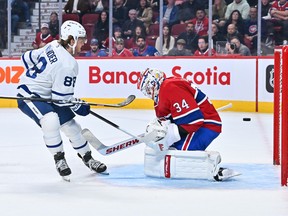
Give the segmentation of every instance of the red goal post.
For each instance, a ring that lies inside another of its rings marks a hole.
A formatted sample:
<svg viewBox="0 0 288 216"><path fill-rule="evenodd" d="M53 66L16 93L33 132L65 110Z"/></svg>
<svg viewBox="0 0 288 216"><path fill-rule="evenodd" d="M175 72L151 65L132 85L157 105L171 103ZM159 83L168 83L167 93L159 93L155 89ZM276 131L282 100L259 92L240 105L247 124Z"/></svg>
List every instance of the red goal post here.
<svg viewBox="0 0 288 216"><path fill-rule="evenodd" d="M281 47L276 47L274 53L274 78L273 82L274 86L274 110L273 123L274 127L273 140L273 161L274 165L281 165L281 186L287 186L288 180L288 46L283 46Z"/></svg>

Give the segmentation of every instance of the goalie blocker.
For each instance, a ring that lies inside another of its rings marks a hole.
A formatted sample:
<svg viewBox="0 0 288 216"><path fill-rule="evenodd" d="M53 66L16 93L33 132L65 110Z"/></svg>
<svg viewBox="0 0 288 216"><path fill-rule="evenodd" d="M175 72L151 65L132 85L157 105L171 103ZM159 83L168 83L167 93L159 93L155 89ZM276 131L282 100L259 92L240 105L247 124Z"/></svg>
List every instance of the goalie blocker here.
<svg viewBox="0 0 288 216"><path fill-rule="evenodd" d="M221 157L219 153L215 151L186 151L170 150L162 152L157 152L149 147L145 147L145 156L144 169L145 175L152 177L164 178L181 179L204 179L220 181L228 179L234 176L240 175L240 173L237 173L230 169L220 168L219 164L221 161Z"/></svg>

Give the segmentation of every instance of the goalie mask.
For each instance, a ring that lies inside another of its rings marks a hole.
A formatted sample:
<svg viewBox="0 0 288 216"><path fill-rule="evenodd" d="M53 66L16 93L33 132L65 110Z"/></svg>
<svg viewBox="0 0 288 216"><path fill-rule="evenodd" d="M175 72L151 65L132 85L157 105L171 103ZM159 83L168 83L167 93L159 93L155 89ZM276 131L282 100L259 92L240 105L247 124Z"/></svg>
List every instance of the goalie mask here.
<svg viewBox="0 0 288 216"><path fill-rule="evenodd" d="M75 21L69 20L68 20L64 22L61 27L61 39L66 41L70 35L74 37L73 38L75 42L73 46L69 45L73 50L73 55L75 52L75 48L77 44L77 42L79 38L83 38L85 39L87 38L86 33L86 31L84 27L79 23Z"/></svg>
<svg viewBox="0 0 288 216"><path fill-rule="evenodd" d="M139 78L138 79L137 88L146 96L152 99L156 103L158 103L158 97L160 86L163 81L165 77L165 73L157 69L152 69L148 68L143 72L141 73Z"/></svg>

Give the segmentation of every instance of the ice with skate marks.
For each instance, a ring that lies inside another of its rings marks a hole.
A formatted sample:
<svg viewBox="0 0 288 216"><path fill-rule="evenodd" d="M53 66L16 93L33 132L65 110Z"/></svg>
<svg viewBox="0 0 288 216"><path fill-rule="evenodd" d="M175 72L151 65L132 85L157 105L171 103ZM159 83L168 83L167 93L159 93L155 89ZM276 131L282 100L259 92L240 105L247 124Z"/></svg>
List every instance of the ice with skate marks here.
<svg viewBox="0 0 288 216"><path fill-rule="evenodd" d="M100 175L106 176L110 175L108 171L106 169L104 172L100 173L96 173L96 172L92 174L96 174L102 176ZM71 178L69 174L68 176L62 176L62 180L64 180L66 182L71 182Z"/></svg>

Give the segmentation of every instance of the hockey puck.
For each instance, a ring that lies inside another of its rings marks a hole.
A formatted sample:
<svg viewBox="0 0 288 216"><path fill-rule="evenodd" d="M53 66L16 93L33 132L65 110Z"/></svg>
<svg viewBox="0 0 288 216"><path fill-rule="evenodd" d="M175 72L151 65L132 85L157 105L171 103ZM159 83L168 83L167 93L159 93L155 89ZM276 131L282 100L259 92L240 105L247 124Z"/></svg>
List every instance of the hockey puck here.
<svg viewBox="0 0 288 216"><path fill-rule="evenodd" d="M251 121L251 118L243 118L243 121Z"/></svg>

